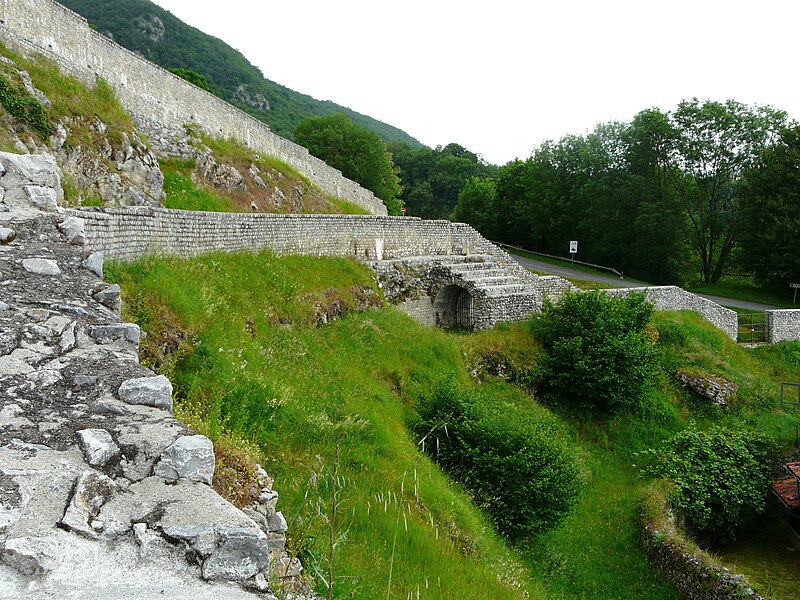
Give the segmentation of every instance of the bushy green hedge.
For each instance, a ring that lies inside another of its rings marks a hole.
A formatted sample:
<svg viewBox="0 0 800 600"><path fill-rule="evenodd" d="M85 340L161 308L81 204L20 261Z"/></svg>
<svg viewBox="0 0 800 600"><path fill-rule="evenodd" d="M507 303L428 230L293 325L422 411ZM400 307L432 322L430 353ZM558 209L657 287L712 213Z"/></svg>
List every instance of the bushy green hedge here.
<svg viewBox="0 0 800 600"><path fill-rule="evenodd" d="M682 514L699 535L714 541L730 541L735 539L737 530L751 521L765 509L771 470L771 459L776 447L766 436L744 429L730 429L716 425L705 431L693 428L682 431L669 440L662 448L648 450L642 455L650 462L642 469L645 473L661 476L671 481L674 487L669 500Z"/></svg>
<svg viewBox="0 0 800 600"><path fill-rule="evenodd" d="M499 531L513 541L523 540L554 527L570 512L578 496L580 485L576 464L553 418L543 414L538 415L523 407L493 400L475 391L463 391L450 381L438 385L419 407L420 418L414 428L426 452L434 458L450 476L468 488L477 504L488 512Z"/></svg>
<svg viewBox="0 0 800 600"><path fill-rule="evenodd" d="M647 329L654 307L647 301L644 293L632 293L622 298L598 291L568 293L556 304L546 299L542 312L533 316L531 323L532 331L546 350L546 355L532 376L537 392L550 402L611 413L626 409L639 409L656 365L656 353Z"/></svg>

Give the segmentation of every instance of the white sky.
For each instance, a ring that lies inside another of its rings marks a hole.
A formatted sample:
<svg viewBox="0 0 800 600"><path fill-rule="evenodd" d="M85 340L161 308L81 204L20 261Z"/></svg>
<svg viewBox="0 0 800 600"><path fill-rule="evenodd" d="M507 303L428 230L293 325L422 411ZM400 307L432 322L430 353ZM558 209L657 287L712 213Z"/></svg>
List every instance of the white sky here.
<svg viewBox="0 0 800 600"><path fill-rule="evenodd" d="M791 118L800 118L800 82L797 77L800 54L800 3L796 0L670 0L666 2L622 0L426 0L401 0L391 3L379 0L153 0L183 21L223 40L240 51L271 80L322 100L330 100L400 128L430 147L456 142L496 164L527 157L544 140L591 131L598 122L631 119L638 111L655 106L667 111L690 97L723 101L730 98L749 104L766 104L788 111Z"/></svg>

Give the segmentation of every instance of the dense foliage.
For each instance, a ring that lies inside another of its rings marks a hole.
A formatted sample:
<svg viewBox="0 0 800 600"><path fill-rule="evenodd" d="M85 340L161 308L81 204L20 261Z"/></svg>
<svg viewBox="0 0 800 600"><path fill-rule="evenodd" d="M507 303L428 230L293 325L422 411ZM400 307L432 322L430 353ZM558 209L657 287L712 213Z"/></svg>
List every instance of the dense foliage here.
<svg viewBox="0 0 800 600"><path fill-rule="evenodd" d="M458 201L459 195L469 181L476 177L491 177L497 168L484 162L480 156L455 143L433 149L425 147L416 149L404 143L394 142L389 145L404 188L403 199L409 215L432 219L441 219L450 218Z"/></svg>
<svg viewBox="0 0 800 600"><path fill-rule="evenodd" d="M174 74L207 91L212 92L205 77L191 70L182 68L174 68L169 70Z"/></svg>
<svg viewBox="0 0 800 600"><path fill-rule="evenodd" d="M746 173L741 191L741 259L744 267L754 274L757 283L777 293L785 293L790 283L800 283L800 219L797 214L800 203L800 128L796 127L782 132L780 143L767 149L754 167Z"/></svg>
<svg viewBox="0 0 800 600"><path fill-rule="evenodd" d="M653 306L647 301L644 293L634 293L620 297L595 291L568 293L556 304L546 299L542 312L532 317L531 327L535 336L544 346L546 353L534 375L537 389L545 399L555 404L609 413L640 408L655 367L655 350L646 330L653 312Z"/></svg>
<svg viewBox="0 0 800 600"><path fill-rule="evenodd" d="M44 108L41 103L27 92L22 82L13 82L7 76L0 75L0 105L19 121L30 127L45 140L53 133L53 126L47 116Z"/></svg>
<svg viewBox="0 0 800 600"><path fill-rule="evenodd" d="M714 424L706 431L690 428L678 433L661 448L649 450L642 454L652 461L644 472L668 478L675 487L670 501L688 520L690 525L702 536L717 541L728 541L735 539L737 532L765 509L771 472L771 457L775 449L774 443L764 436L745 429L730 429Z"/></svg>
<svg viewBox="0 0 800 600"><path fill-rule="evenodd" d="M477 505L488 511L499 531L512 540L519 541L553 528L568 515L578 497L579 479L575 463L552 416L543 413L538 415L517 405L507 404L474 391L461 390L450 381L436 386L419 408L420 420L415 426L421 445L451 476L469 489Z"/></svg>
<svg viewBox="0 0 800 600"><path fill-rule="evenodd" d="M83 16L102 33L109 34L121 45L168 69L181 68L193 71L204 76L214 93L270 125L275 132L290 139L297 124L306 117L340 112L345 114L355 122L372 130L385 140L400 140L414 147L421 146L418 141L399 129L328 101L321 101L292 90L265 78L259 68L251 64L241 53L222 41L185 24L169 12L147 0L64 0L60 2Z"/></svg>
<svg viewBox="0 0 800 600"><path fill-rule="evenodd" d="M489 211L474 213L466 205L456 212L471 215L471 223L490 238L538 251L565 256L571 239L580 241L580 259L612 266L634 276L658 283L690 281L717 282L732 264L740 231L738 186L744 169L775 141L776 132L786 121L786 114L768 107L748 106L731 100L720 102L692 100L681 102L672 113L650 108L638 113L630 123L612 122L600 125L586 136L569 135L556 142L543 142L529 159L513 161L500 168L496 181L496 196ZM466 197L461 204L469 203L473 197Z"/></svg>
<svg viewBox="0 0 800 600"><path fill-rule="evenodd" d="M352 122L349 118L341 114L306 118L295 128L295 137L298 143L306 147L310 153L341 171L343 175L370 190L386 204L390 214L399 215L401 203L398 199L402 189L392 158L383 141L373 132Z"/></svg>

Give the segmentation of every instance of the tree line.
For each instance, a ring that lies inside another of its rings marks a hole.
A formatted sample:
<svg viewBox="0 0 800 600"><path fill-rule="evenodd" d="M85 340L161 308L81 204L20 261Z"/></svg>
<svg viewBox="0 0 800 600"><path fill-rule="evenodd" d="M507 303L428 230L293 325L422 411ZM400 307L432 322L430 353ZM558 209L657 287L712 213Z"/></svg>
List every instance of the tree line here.
<svg viewBox="0 0 800 600"><path fill-rule="evenodd" d="M325 133L333 145L323 149L311 142L307 129L323 130L333 123L341 129L353 125L343 117L318 117L300 125L294 134L298 141L382 198L396 215L403 204L411 215L427 218L448 218L468 223L492 240L551 254L566 255L570 240L579 240L580 259L611 266L652 283L717 283L725 274L753 274L760 285L783 293L791 282L800 281L800 220L796 216L800 194L800 128L782 111L766 106L750 106L733 101L683 100L672 112L653 108L641 111L629 122L603 122L587 135L570 135L540 144L526 160L515 160L499 167L485 163L479 155L453 142L442 148L414 148L396 142L386 146L375 134L367 145L363 131L353 148L372 146L372 166L359 169L357 164L347 164L347 135ZM365 173L393 174L392 185L376 184Z"/></svg>

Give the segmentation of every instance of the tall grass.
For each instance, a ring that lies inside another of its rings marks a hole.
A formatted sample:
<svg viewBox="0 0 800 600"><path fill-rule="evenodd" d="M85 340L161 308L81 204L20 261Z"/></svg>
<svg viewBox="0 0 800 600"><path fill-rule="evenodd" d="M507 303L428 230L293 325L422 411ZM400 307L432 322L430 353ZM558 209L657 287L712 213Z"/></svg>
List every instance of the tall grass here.
<svg viewBox="0 0 800 600"><path fill-rule="evenodd" d="M334 598L479 598L674 597L675 593L646 562L638 543L637 504L641 480L635 452L656 446L689 423L743 423L778 437L792 431L799 418L777 408L776 389L781 378L800 377L800 343L746 351L692 313L657 313L661 370L646 413L603 418L551 408L564 422L587 482L573 514L558 528L518 548L509 548L461 487L452 483L422 452L406 428L419 398L446 376L465 385L482 385L484 393L515 404L536 406L524 389L541 350L524 325L507 325L479 334L454 334L423 328L391 308L361 310L366 295L375 293L370 272L348 260L262 255L210 255L193 260L151 259L131 265L109 264L109 277L123 285L127 315L149 331L143 359L160 365L174 380L178 415L185 415L215 441L252 449L275 479L290 526L290 544L315 579L317 592L325 594L332 580ZM673 380L677 368L706 369L734 379L740 386L740 398L724 411L709 411ZM333 301L345 308L343 316L320 328L318 313Z"/></svg>

